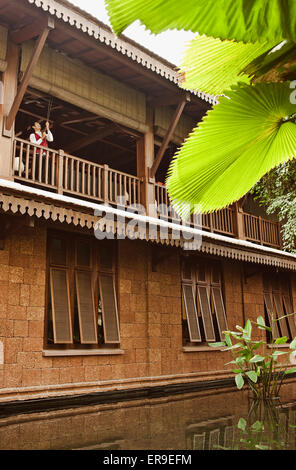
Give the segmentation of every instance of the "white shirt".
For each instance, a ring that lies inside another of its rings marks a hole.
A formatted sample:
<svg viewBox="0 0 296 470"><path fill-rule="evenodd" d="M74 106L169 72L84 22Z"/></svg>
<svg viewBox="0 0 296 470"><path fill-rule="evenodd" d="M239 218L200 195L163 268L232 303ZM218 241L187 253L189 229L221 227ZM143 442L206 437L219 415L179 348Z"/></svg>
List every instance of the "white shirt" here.
<svg viewBox="0 0 296 470"><path fill-rule="evenodd" d="M43 141L42 137L42 133L40 132L36 132L37 135L41 137L38 139L36 138L35 133L35 132L30 135L30 142L34 144L41 145L42 141ZM53 142L53 136L50 130L46 133L46 138L48 142Z"/></svg>

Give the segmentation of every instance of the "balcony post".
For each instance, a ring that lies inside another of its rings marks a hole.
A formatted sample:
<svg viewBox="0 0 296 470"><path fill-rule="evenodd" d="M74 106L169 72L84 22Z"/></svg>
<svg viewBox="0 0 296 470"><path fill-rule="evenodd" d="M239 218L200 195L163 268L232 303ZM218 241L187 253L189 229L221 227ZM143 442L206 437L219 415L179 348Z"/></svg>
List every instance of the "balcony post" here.
<svg viewBox="0 0 296 470"><path fill-rule="evenodd" d="M259 241L261 245L263 244L262 227L263 227L262 220L261 216L258 216L258 225L259 237Z"/></svg>
<svg viewBox="0 0 296 470"><path fill-rule="evenodd" d="M277 225L278 235L279 244L279 248L282 249L283 247L283 242L281 230L281 225L278 221Z"/></svg>
<svg viewBox="0 0 296 470"><path fill-rule="evenodd" d="M149 173L154 161L154 109L149 105L147 105L147 120L148 130L143 137L138 140L137 147L137 176L142 179L141 187L142 185L141 194L141 203L145 208L146 214L153 217L157 217L157 213L155 203L155 178L150 177Z"/></svg>
<svg viewBox="0 0 296 470"><path fill-rule="evenodd" d="M109 201L109 187L108 182L109 166L106 164L104 164L103 173L103 197L104 203L108 203Z"/></svg>
<svg viewBox="0 0 296 470"><path fill-rule="evenodd" d="M57 170L58 168L57 181L57 189L59 194L63 194L63 187L64 169L64 151L60 149L59 152L58 159L58 163Z"/></svg>
<svg viewBox="0 0 296 470"><path fill-rule="evenodd" d="M236 202L234 208L234 232L235 232L238 239L245 240L246 238L244 226L244 214L242 206L239 202Z"/></svg>

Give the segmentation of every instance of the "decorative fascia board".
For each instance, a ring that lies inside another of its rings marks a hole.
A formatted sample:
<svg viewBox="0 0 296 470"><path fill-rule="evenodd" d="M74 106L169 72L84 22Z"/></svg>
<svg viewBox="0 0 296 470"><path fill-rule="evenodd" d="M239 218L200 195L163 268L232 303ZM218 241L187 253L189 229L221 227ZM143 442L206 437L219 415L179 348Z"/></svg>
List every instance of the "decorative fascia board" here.
<svg viewBox="0 0 296 470"><path fill-rule="evenodd" d="M184 248L186 243L186 239L182 237L176 239L172 234L172 230L169 229L166 238L163 237L163 227L159 226L155 223L154 229L149 228L140 224L131 225L125 220L120 222L120 218L107 220L108 218L97 216L93 210L79 206L79 200L75 203L65 205L60 202L42 196L34 195L24 197L24 195L16 192L2 189L0 192L0 212L15 215L26 215L40 219L56 222L71 224L77 227L86 228L94 231L98 228L109 234L113 234L115 238L123 238L136 239L163 245ZM200 245L194 253L200 252L211 255L250 263L266 265L289 270L296 271L296 258L285 253L279 254L264 252L258 244L253 247L234 246L233 244L211 239L211 234L205 231ZM189 250L188 254L193 254Z"/></svg>

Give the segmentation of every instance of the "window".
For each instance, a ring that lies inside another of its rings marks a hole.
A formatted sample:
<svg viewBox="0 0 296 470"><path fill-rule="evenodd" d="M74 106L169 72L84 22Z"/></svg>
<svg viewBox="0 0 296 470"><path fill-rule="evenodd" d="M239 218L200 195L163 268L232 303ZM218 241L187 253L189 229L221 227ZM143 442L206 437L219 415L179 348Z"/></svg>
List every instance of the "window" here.
<svg viewBox="0 0 296 470"><path fill-rule="evenodd" d="M219 264L201 261L196 263L188 260L184 260L182 268L182 288L183 310L183 337L184 343L200 343L220 341L224 338L223 331L227 330L227 324L222 289L222 279L221 270Z"/></svg>
<svg viewBox="0 0 296 470"><path fill-rule="evenodd" d="M265 320L267 325L272 327L273 331L273 337L277 338L282 336L286 336L290 340L296 336L296 330L294 316L283 317L293 312L293 306L290 291L290 285L288 277L284 274L274 273L263 273L263 286L265 310ZM277 319L279 321L273 321Z"/></svg>
<svg viewBox="0 0 296 470"><path fill-rule="evenodd" d="M110 241L99 241L86 236L73 236L72 234L50 233L48 237L48 298L47 321L47 339L48 345L66 347L89 348L107 344L113 347L119 344L120 338L115 283L115 243Z"/></svg>

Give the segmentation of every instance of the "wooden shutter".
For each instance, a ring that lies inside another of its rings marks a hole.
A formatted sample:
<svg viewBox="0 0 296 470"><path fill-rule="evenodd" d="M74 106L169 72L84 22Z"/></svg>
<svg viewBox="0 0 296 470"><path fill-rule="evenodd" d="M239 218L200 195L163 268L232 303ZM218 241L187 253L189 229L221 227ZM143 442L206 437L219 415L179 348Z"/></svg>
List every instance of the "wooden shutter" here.
<svg viewBox="0 0 296 470"><path fill-rule="evenodd" d="M199 286L197 287L198 291L198 294L200 305L202 317L204 327L205 335L207 341L215 341L215 336L213 324L212 317L211 309L209 299L207 288L204 286Z"/></svg>
<svg viewBox="0 0 296 470"><path fill-rule="evenodd" d="M274 308L273 307L272 294L268 293L264 293L264 300L268 316L270 325L271 329L272 327L273 335L276 339L277 338L280 336L277 322L275 322L271 319L275 318Z"/></svg>
<svg viewBox="0 0 296 470"><path fill-rule="evenodd" d="M211 271L211 283L215 284L219 284L221 283L221 279L220 270L218 266L214 265L213 264Z"/></svg>
<svg viewBox="0 0 296 470"><path fill-rule="evenodd" d="M50 257L49 256L50 264L53 265L66 266L67 262L67 254L66 243L64 239L60 238L50 238L49 243L49 247L50 247L49 251Z"/></svg>
<svg viewBox="0 0 296 470"><path fill-rule="evenodd" d="M197 276L198 282L206 282L206 268L204 264L205 263L199 263L197 267Z"/></svg>
<svg viewBox="0 0 296 470"><path fill-rule="evenodd" d="M116 299L116 295L113 274L103 274L101 273L99 277L100 291L102 306L103 327L104 333L105 343L120 343L119 323L117 307Z"/></svg>
<svg viewBox="0 0 296 470"><path fill-rule="evenodd" d="M102 244L101 248L99 252L99 269L102 270L106 270L110 271L113 270L114 254L114 246L107 242L103 244Z"/></svg>
<svg viewBox="0 0 296 470"><path fill-rule="evenodd" d="M182 264L182 276L183 280L187 280L191 281L192 277L191 263L185 260Z"/></svg>
<svg viewBox="0 0 296 470"><path fill-rule="evenodd" d="M224 305L221 288L219 287L212 287L212 291L213 297L214 308L216 315L219 331L222 339L224 336L222 332L226 330L227 328L227 323Z"/></svg>
<svg viewBox="0 0 296 470"><path fill-rule="evenodd" d="M76 264L77 266L81 266L90 267L91 263L91 247L89 242L85 241L77 240L76 245Z"/></svg>
<svg viewBox="0 0 296 470"><path fill-rule="evenodd" d="M285 309L286 314L288 314L293 313L292 302L291 304L290 296L288 295L284 295L283 298ZM292 338L293 339L296 335L295 316L288 316L287 318L291 334Z"/></svg>
<svg viewBox="0 0 296 470"><path fill-rule="evenodd" d="M98 342L97 337L97 330L93 289L91 272L87 271L76 271L76 287L79 321L81 344L94 344Z"/></svg>
<svg viewBox="0 0 296 470"><path fill-rule="evenodd" d="M70 306L69 283L67 270L52 268L50 271L50 285L51 289L52 311L53 325L54 339L54 343L72 343L72 328Z"/></svg>
<svg viewBox="0 0 296 470"><path fill-rule="evenodd" d="M286 318L280 318L284 316L283 302L281 294L277 293L276 292L273 296L274 298L274 302L276 310L277 318L279 318L278 322L280 326L282 336L287 336L289 339L289 332L288 330Z"/></svg>
<svg viewBox="0 0 296 470"><path fill-rule="evenodd" d="M196 306L192 284L187 283L187 284L183 283L182 288L185 308L188 325L189 334L191 342L201 342L201 336Z"/></svg>

